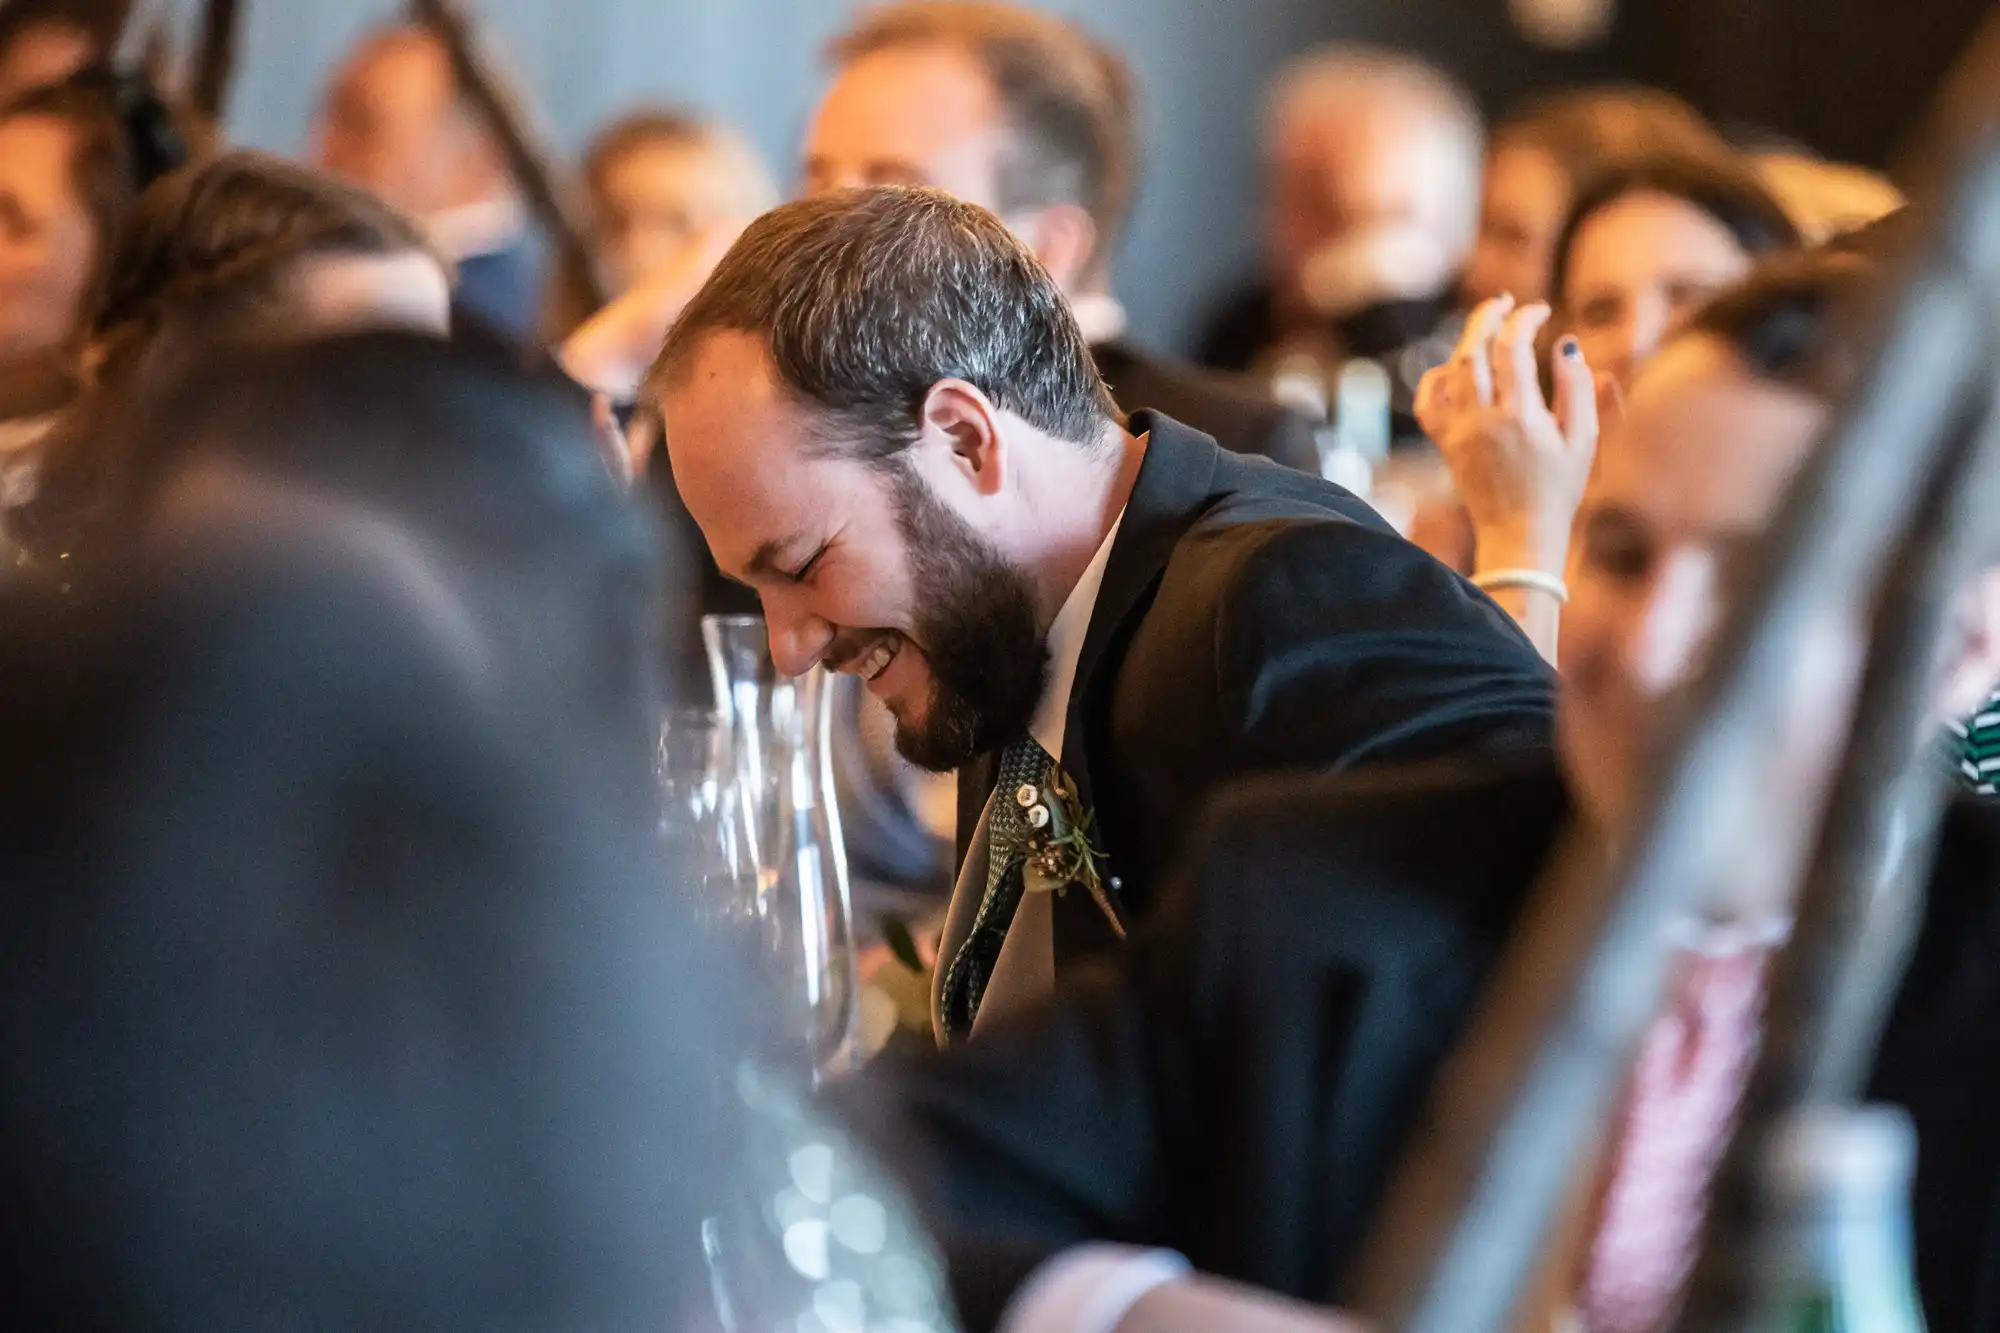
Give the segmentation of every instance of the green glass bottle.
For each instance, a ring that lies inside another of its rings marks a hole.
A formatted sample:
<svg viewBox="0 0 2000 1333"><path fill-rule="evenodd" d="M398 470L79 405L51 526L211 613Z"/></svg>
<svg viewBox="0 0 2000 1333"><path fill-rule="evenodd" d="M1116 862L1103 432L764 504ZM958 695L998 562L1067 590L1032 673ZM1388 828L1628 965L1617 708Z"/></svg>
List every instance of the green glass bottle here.
<svg viewBox="0 0 2000 1333"><path fill-rule="evenodd" d="M1924 1324L1914 1280L1908 1202L1915 1155L1915 1135L1906 1115L1893 1107L1812 1107L1794 1114L1776 1128L1764 1157L1763 1181L1770 1222L1759 1261L1760 1315L1754 1326L1770 1333L1923 1333Z"/></svg>

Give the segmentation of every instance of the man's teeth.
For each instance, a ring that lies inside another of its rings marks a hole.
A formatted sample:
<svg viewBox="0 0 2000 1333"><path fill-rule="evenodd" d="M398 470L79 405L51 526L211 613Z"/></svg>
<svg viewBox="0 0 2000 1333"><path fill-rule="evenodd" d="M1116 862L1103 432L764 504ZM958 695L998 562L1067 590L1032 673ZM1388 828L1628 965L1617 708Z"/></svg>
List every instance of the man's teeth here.
<svg viewBox="0 0 2000 1333"><path fill-rule="evenodd" d="M894 655L895 649L889 642L879 642L860 660L855 671L866 681L872 681L884 670Z"/></svg>

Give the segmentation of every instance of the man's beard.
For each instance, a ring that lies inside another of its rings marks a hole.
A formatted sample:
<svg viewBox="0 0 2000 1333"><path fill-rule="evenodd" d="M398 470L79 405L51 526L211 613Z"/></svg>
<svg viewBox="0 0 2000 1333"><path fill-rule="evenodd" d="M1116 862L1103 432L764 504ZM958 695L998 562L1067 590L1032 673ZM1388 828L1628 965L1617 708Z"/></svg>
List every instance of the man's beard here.
<svg viewBox="0 0 2000 1333"><path fill-rule="evenodd" d="M997 554L905 464L891 464L899 527L909 553L916 608L908 639L924 653L935 687L928 711L921 719L897 717L896 748L911 764L941 773L1023 737L1042 695L1048 672L1048 650L1036 616L1032 587L1026 575Z"/></svg>

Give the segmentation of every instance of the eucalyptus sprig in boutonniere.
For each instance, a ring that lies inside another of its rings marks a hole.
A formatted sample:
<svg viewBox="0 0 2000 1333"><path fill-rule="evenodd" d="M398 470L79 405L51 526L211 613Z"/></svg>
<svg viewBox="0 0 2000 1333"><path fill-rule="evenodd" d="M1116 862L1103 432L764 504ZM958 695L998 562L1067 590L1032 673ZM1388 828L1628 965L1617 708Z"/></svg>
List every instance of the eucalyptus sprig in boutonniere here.
<svg viewBox="0 0 2000 1333"><path fill-rule="evenodd" d="M1061 894L1074 885L1086 890L1121 939L1126 935L1102 871L1105 855L1092 841L1094 812L1085 809L1074 781L1059 769L1052 769L1043 793L1024 787L1021 794L1028 795L1027 818L1031 828L1023 871L1023 885L1028 892Z"/></svg>

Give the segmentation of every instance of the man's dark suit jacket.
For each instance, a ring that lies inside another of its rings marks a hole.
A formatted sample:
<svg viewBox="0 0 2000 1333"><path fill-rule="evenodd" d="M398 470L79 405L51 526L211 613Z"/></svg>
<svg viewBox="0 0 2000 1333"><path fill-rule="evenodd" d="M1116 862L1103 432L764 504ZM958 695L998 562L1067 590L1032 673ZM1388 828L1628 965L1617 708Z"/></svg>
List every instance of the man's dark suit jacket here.
<svg viewBox="0 0 2000 1333"><path fill-rule="evenodd" d="M1311 425L1304 417L1279 404L1250 381L1177 361L1120 340L1093 346L1092 355L1116 402L1127 412L1151 409L1211 436L1232 452L1266 457L1278 463L1317 476L1321 467Z"/></svg>
<svg viewBox="0 0 2000 1333"><path fill-rule="evenodd" d="M1168 417L1140 411L1129 428L1150 435L1149 446L1111 551L1078 662L1060 761L1095 814L1097 833L1124 915L1143 914L1154 885L1210 792L1231 777L1285 770L1331 770L1547 741L1553 677L1513 622L1470 584L1400 537L1360 500L1322 479L1236 455ZM1116 936L1086 895L1071 892L1054 904L1056 964L1112 946ZM991 755L959 770L958 859L962 863L994 780Z"/></svg>
<svg viewBox="0 0 2000 1333"><path fill-rule="evenodd" d="M529 345L535 341L540 299L540 280L534 255L525 239L489 253L466 257L457 264L452 303L455 323L469 323L492 337L518 347Z"/></svg>
<svg viewBox="0 0 2000 1333"><path fill-rule="evenodd" d="M1201 1269L1313 1302L1340 1304L1345 1278L1442 1058L1451 1050L1570 810L1563 784L1546 756L1247 784L1216 802L1153 917L1121 957L1073 970L1054 998L947 1052L882 1068L875 1086L852 1090L897 1122L896 1147L930 1158L911 1178L946 1245L966 1326L990 1329L1017 1287L1042 1260L1074 1243L1097 1239L1179 1248ZM1910 1108L1921 1138L1915 1210L1919 1275L1931 1333L2000 1330L2000 1231L2000 808L1965 804L1952 809L1934 871L1928 918L1879 1057L1871 1095Z"/></svg>

